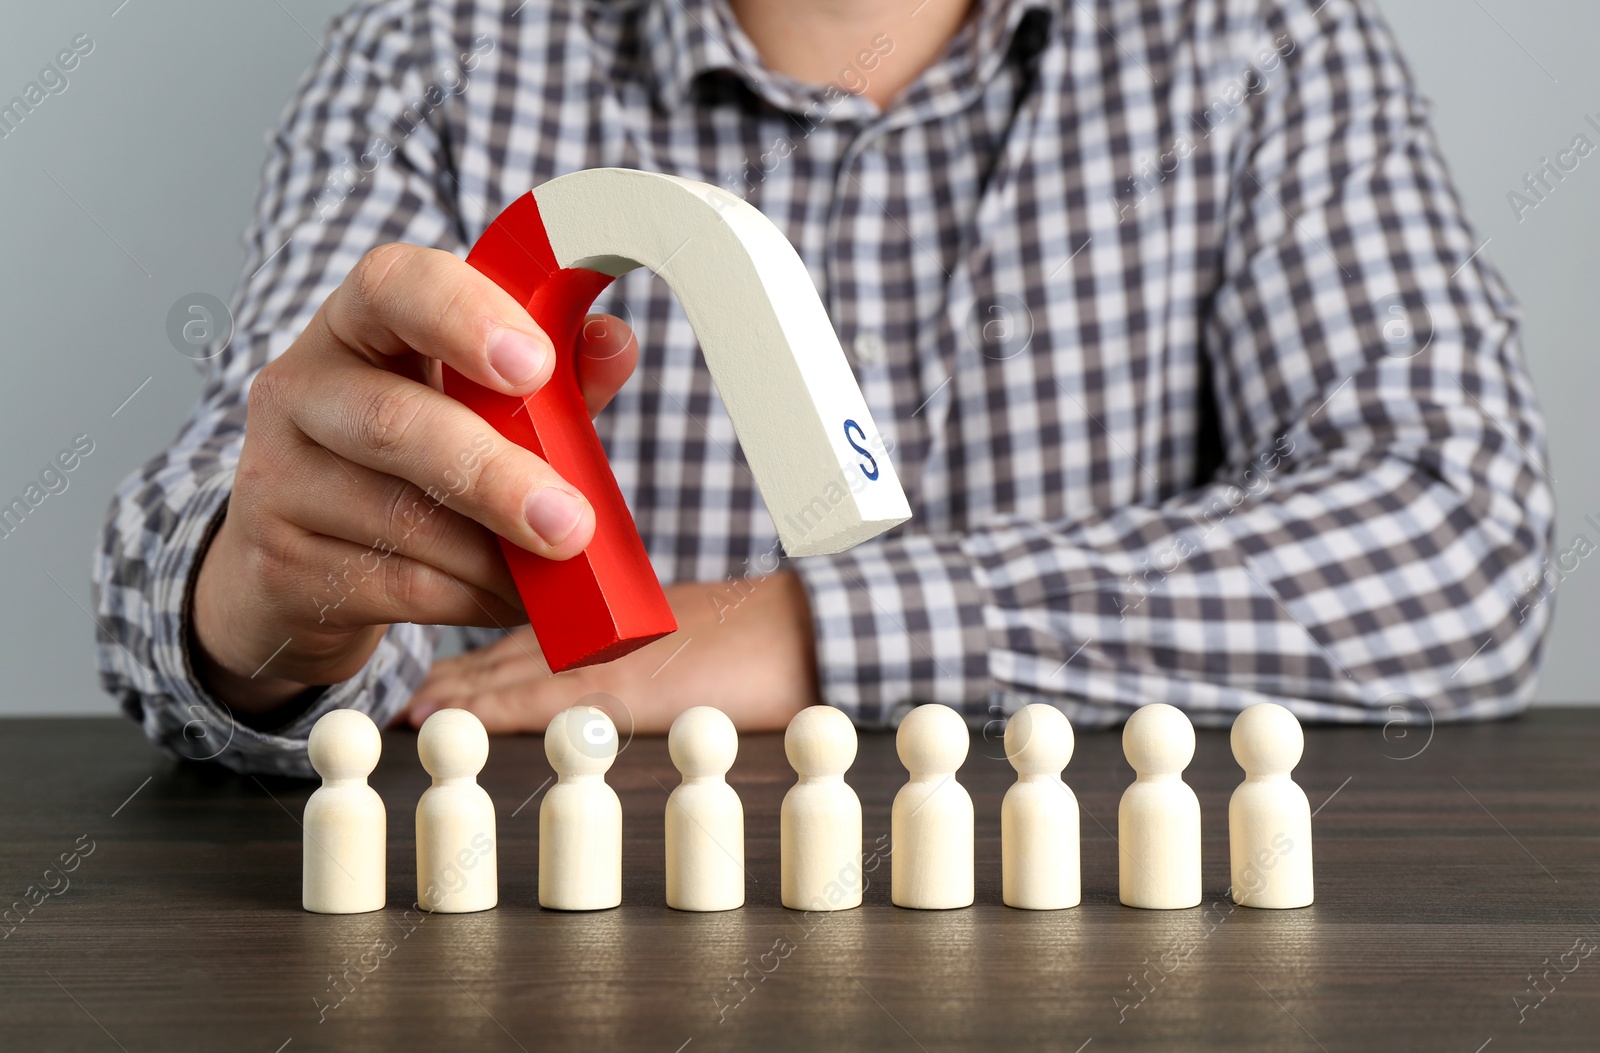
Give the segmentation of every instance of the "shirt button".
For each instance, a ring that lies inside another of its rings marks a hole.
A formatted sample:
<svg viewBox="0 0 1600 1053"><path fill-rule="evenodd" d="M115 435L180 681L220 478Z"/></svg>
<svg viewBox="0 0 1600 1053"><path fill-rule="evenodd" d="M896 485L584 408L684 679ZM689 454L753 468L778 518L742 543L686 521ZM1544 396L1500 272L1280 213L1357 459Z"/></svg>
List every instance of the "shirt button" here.
<svg viewBox="0 0 1600 1053"><path fill-rule="evenodd" d="M886 343L880 334L874 331L864 331L857 334L853 343L854 352L858 361L867 365L880 365L886 360L887 352Z"/></svg>

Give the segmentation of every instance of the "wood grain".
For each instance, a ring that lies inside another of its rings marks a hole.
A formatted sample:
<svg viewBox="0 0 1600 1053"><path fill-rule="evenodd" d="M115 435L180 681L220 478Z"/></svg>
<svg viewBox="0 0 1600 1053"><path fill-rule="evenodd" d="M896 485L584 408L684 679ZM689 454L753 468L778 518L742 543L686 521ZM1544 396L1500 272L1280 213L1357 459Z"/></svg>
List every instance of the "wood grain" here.
<svg viewBox="0 0 1600 1053"><path fill-rule="evenodd" d="M977 906L953 912L913 912L888 905L888 807L902 777L889 735L866 735L850 779L865 803L865 841L884 850L858 911L808 916L779 907L778 812L791 775L778 736L747 736L730 777L747 810L748 907L695 916L664 907L662 813L675 777L662 739L633 740L611 772L625 809L624 906L611 912L561 915L535 906L538 795L550 776L538 738L495 739L483 782L499 809L502 907L479 915L424 916L402 909L414 898L413 808L426 783L410 733L389 733L374 782L389 808L389 909L369 916L318 917L300 911L300 815L310 786L175 763L153 752L133 726L116 720L7 720L0 727L0 870L7 900L45 897L20 924L14 907L0 941L0 1050L483 1050L875 1050L1326 1050L1594 1050L1600 1042L1600 958L1573 949L1600 945L1600 713L1544 710L1514 722L1428 729L1311 728L1298 778L1315 807L1317 904L1294 912L1255 911L1227 906L1226 798L1239 778L1222 732L1202 732L1190 777L1204 809L1206 907L1174 912L1137 912L1116 904L1115 802L1130 776L1116 734L1083 733L1067 776L1082 805L1083 906L1062 912L1020 912L1000 904L999 804L1010 777L999 743L976 739L962 776L977 805Z"/></svg>

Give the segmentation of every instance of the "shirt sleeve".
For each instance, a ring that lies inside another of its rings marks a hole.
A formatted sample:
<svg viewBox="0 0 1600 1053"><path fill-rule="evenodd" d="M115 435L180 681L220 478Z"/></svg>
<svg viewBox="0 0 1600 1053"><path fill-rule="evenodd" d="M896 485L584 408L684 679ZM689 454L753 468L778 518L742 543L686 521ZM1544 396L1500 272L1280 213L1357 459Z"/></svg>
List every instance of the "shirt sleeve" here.
<svg viewBox="0 0 1600 1053"><path fill-rule="evenodd" d="M1237 151L1219 255L1220 281L1200 315L1223 461L1214 478L1159 506L1123 508L1058 523L998 515L948 537L901 533L840 555L794 560L812 603L822 693L865 725L893 722L914 704L939 701L963 708L975 724L1033 702L1053 702L1084 726L1115 724L1141 703L1170 702L1202 724L1223 725L1248 704L1273 700L1305 719L1352 722L1447 720L1506 715L1528 704L1551 609L1525 590L1552 545L1553 505L1542 421L1518 344L1518 310L1468 227L1426 122L1426 109L1388 32L1367 3L1337 3L1269 15L1271 36L1293 42L1280 82L1262 96Z"/></svg>
<svg viewBox="0 0 1600 1053"><path fill-rule="evenodd" d="M232 299L232 339L221 333L205 362L203 395L172 446L123 481L115 493L92 570L101 682L153 741L178 756L221 763L237 770L309 775L305 744L312 723L333 707L361 708L381 724L397 713L427 670L439 629L413 625L392 625L366 666L347 682L331 686L285 725L267 731L245 726L199 686L186 648L189 595L200 557L226 506L244 434L248 387L260 368L285 350L364 253L381 242L402 241L464 253L465 237L454 208L446 129L476 62L472 42L434 54L439 34L414 23L409 4L366 4L334 22L319 59L308 71L270 140L254 222L247 234L245 273Z"/></svg>

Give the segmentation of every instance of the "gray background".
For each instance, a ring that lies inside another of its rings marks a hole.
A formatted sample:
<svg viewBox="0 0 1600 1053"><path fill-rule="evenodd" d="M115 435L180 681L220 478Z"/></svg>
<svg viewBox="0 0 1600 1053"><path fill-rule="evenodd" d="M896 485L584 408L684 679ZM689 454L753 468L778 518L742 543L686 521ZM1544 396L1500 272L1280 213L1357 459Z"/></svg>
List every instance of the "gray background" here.
<svg viewBox="0 0 1600 1053"><path fill-rule="evenodd" d="M0 145L0 303L4 375L0 383L0 499L16 497L73 435L92 435L96 451L0 547L0 714L110 712L94 676L87 567L111 490L119 479L169 441L199 389L198 373L166 338L166 315L179 296L204 291L227 300L242 262L239 234L249 218L267 132L343 0L286 0L232 5L198 0L101 0L87 5L12 4L0 42L0 99L9 99L79 33L96 42L62 94L50 97ZM1594 442L1600 375L1592 340L1600 307L1600 154L1593 155L1520 221L1505 199L1527 174L1583 132L1600 141L1582 117L1600 114L1600 6L1568 0L1381 0L1426 94L1435 101L1435 126L1487 255L1499 266L1526 307L1526 351L1549 419L1560 510L1559 551L1581 530L1600 545L1600 530L1582 523L1587 514L1600 515L1600 462ZM1590 559L1562 583L1539 699L1549 703L1597 703L1592 652L1600 620L1600 559Z"/></svg>

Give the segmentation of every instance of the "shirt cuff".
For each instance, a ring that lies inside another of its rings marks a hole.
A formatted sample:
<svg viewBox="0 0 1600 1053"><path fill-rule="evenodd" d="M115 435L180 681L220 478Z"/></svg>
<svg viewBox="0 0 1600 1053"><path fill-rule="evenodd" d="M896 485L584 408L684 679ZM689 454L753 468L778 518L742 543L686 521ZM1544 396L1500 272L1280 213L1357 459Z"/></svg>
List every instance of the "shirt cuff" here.
<svg viewBox="0 0 1600 1053"><path fill-rule="evenodd" d="M824 701L846 712L861 727L893 727L916 704L933 702L951 705L977 721L986 717L995 685L990 670L990 639L985 610L992 605L977 564L958 538L908 534L864 544L844 553L795 559L789 563L807 590L812 613L819 689Z"/></svg>
<svg viewBox="0 0 1600 1053"><path fill-rule="evenodd" d="M189 499L154 569L151 596L153 619L150 660L155 690L140 697L142 723L148 739L175 756L194 761L219 763L238 772L313 777L306 746L311 728L321 716L336 708L355 708L367 713L382 727L398 713L425 671L425 656L431 654L434 630L411 624L392 625L365 666L352 678L324 690L309 706L280 727L267 730L251 728L237 720L227 706L200 686L188 648L190 599L199 566L226 509L234 478L230 471L205 482Z"/></svg>

